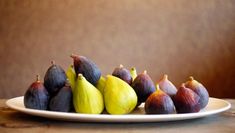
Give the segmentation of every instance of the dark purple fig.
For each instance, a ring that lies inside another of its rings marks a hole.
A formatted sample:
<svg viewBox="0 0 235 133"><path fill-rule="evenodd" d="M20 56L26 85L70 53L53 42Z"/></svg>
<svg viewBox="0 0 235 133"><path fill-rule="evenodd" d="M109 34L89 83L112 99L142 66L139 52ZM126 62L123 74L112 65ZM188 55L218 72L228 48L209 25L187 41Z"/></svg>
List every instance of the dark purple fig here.
<svg viewBox="0 0 235 133"><path fill-rule="evenodd" d="M76 75L81 74L88 80L86 81L88 81L95 86L100 78L101 76L101 72L100 70L94 62L83 56L73 55L72 53L71 57L73 58L74 62L74 67L76 74Z"/></svg>
<svg viewBox="0 0 235 133"><path fill-rule="evenodd" d="M142 72L144 73L138 75L135 79L132 84L132 86L136 93L138 97L138 105L141 104L141 103L146 101L146 100L149 96L150 95L154 92L156 91L155 85L154 84L152 80L149 75L148 75L146 71Z"/></svg>
<svg viewBox="0 0 235 133"><path fill-rule="evenodd" d="M44 85L51 96L57 95L56 94L65 84L67 80L67 78L64 70L58 65L56 65L54 61L51 62L52 64L48 69L45 75L44 80Z"/></svg>
<svg viewBox="0 0 235 133"><path fill-rule="evenodd" d="M209 101L209 95L207 90L202 84L195 80L194 79L191 75L189 78L189 81L186 82L185 85L188 89L189 88L195 92L200 98L199 103L200 103L200 107L201 109L207 106L207 105Z"/></svg>
<svg viewBox="0 0 235 133"><path fill-rule="evenodd" d="M172 97L176 94L177 90L175 86L172 82L168 80L168 75L165 74L161 80L157 83L159 86L159 88L171 97Z"/></svg>
<svg viewBox="0 0 235 133"><path fill-rule="evenodd" d="M132 82L132 78L130 73L128 69L127 71L127 69L123 67L123 65L118 66L120 67L115 68L112 74L112 75L121 79L126 82L127 82L130 86Z"/></svg>
<svg viewBox="0 0 235 133"><path fill-rule="evenodd" d="M145 102L145 112L148 114L170 114L175 113L175 107L173 102L171 98L171 97L164 92L158 88L158 85L157 87L157 91L156 91L149 96Z"/></svg>
<svg viewBox="0 0 235 133"><path fill-rule="evenodd" d="M69 84L67 82L66 85L60 89L60 90L55 96L51 98L49 105L49 110L54 111L64 112L68 112L71 111L73 105L72 98L73 98L72 95L72 90Z"/></svg>
<svg viewBox="0 0 235 133"><path fill-rule="evenodd" d="M180 88L178 90L176 94L173 99L176 109L177 113L190 113L199 112L200 110L200 104L199 102L200 98L195 92L188 88L187 89L183 83Z"/></svg>
<svg viewBox="0 0 235 133"><path fill-rule="evenodd" d="M24 96L24 104L26 108L34 109L45 110L47 109L49 101L49 96L48 92L42 83L40 82L39 77L37 74L37 80L30 85L26 92Z"/></svg>

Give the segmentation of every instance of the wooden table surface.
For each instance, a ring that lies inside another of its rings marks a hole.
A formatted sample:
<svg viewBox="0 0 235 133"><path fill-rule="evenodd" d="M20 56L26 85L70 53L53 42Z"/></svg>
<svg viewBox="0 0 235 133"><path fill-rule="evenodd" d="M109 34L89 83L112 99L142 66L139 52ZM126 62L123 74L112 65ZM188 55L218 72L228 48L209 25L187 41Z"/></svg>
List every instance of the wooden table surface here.
<svg viewBox="0 0 235 133"><path fill-rule="evenodd" d="M15 133L13 132L22 133L60 133L64 132L69 133L84 133L82 132L91 133L106 133L104 132L113 133L126 132L131 133L142 132L149 133L154 132L163 133L167 132L182 133L235 133L235 100L227 99L232 105L231 109L223 113L218 114L202 118L197 119L180 121L170 122L143 123L92 123L68 122L52 120L44 118L27 115L13 110L8 108L5 104L5 100L1 99L0 102L0 133Z"/></svg>

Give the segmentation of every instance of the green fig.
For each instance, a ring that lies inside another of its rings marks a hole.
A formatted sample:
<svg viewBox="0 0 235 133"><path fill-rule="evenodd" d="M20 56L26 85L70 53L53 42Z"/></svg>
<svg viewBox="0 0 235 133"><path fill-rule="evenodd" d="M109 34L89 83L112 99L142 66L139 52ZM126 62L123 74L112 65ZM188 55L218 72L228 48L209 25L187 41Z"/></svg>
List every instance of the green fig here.
<svg viewBox="0 0 235 133"><path fill-rule="evenodd" d="M104 104L103 97L100 91L89 82L86 79L82 74L78 74L77 80L76 82L76 86L74 90L73 91L73 102L75 110L78 113L94 114L98 114L102 113L102 112L104 108Z"/></svg>
<svg viewBox="0 0 235 133"><path fill-rule="evenodd" d="M113 114L125 114L129 113L134 110L135 106L136 108L137 100L137 96L135 92L131 86L127 83L119 78L118 78L114 76L108 75L106 81L106 83L104 91L104 96L105 106L108 113Z"/></svg>
<svg viewBox="0 0 235 133"><path fill-rule="evenodd" d="M175 86L172 82L168 80L168 75L165 74L161 80L156 84L158 84L160 89L170 96L173 97L175 95L176 95L177 90Z"/></svg>
<svg viewBox="0 0 235 133"><path fill-rule="evenodd" d="M105 82L106 84L106 79L102 76L101 76L96 85L96 88L103 94L104 94L103 91L104 93Z"/></svg>
<svg viewBox="0 0 235 133"><path fill-rule="evenodd" d="M191 76L190 75L189 79L190 80L185 83L185 87L189 88L195 92L200 98L199 102L200 104L200 108L202 108L200 109L205 108L209 101L209 95L207 90L202 84L197 81Z"/></svg>
<svg viewBox="0 0 235 133"><path fill-rule="evenodd" d="M69 81L70 87L71 85L72 91L75 87L76 83L76 75L73 65L69 65L71 66L67 69L66 74L67 77Z"/></svg>
<svg viewBox="0 0 235 133"><path fill-rule="evenodd" d="M170 96L168 95L160 89L159 88L158 84L157 86L157 90L148 97L145 103L145 112L148 114L170 114L175 113L175 107L173 102Z"/></svg>
<svg viewBox="0 0 235 133"><path fill-rule="evenodd" d="M131 78L132 76L132 81L134 81L134 80L137 76L137 72L135 67L132 67L130 70Z"/></svg>

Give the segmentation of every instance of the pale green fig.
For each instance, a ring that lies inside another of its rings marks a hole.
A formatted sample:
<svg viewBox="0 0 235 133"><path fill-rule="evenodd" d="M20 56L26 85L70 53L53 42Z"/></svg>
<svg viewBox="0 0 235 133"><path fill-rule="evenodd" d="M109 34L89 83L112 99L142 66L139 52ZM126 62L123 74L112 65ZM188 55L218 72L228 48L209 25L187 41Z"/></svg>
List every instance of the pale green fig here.
<svg viewBox="0 0 235 133"><path fill-rule="evenodd" d="M75 110L78 113L94 114L98 114L102 113L102 112L104 108L104 104L103 97L100 91L89 82L86 79L82 74L78 74L75 90L74 88L73 93L73 102Z"/></svg>
<svg viewBox="0 0 235 133"><path fill-rule="evenodd" d="M137 76L137 72L135 67L132 67L130 70L130 72L133 82L134 80Z"/></svg>
<svg viewBox="0 0 235 133"><path fill-rule="evenodd" d="M103 94L106 81L106 79L102 76L101 76L96 85L96 88Z"/></svg>
<svg viewBox="0 0 235 133"><path fill-rule="evenodd" d="M69 83L72 89L73 90L74 90L76 83L76 75L73 65L70 65L66 72L67 79L69 80Z"/></svg>
<svg viewBox="0 0 235 133"><path fill-rule="evenodd" d="M104 97L105 105L106 109L109 114L125 114L129 113L134 110L135 106L136 108L137 100L137 96L133 88L127 83L119 78L118 78L114 76L108 75L106 80L106 84L104 90Z"/></svg>

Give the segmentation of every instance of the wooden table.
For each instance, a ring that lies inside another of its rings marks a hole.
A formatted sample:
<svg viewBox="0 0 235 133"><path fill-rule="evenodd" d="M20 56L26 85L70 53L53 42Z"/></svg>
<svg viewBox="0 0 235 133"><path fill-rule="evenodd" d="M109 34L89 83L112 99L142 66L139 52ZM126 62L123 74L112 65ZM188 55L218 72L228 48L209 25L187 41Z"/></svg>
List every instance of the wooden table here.
<svg viewBox="0 0 235 133"><path fill-rule="evenodd" d="M232 105L231 109L223 113L202 118L197 119L180 121L170 122L145 123L89 123L69 122L59 121L33 116L27 115L13 110L6 107L5 102L7 100L0 100L0 133L48 133L63 133L61 132L70 133L84 133L82 132L89 133L113 133L128 132L132 133L140 132L149 133L154 132L163 133L167 132L182 133L235 133L235 100L229 100Z"/></svg>

